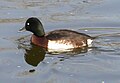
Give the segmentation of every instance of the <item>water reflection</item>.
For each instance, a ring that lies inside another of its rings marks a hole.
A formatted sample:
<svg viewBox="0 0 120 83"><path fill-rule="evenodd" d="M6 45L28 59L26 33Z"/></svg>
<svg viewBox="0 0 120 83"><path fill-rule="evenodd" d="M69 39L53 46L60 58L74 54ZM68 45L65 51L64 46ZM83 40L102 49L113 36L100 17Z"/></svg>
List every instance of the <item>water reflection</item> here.
<svg viewBox="0 0 120 83"><path fill-rule="evenodd" d="M92 50L92 48L85 47L76 49L72 49L68 51L65 51L59 52L59 50L57 51L49 52L49 50L46 50L42 47L41 47L31 44L31 45L28 50L28 47L27 49L23 49L25 50L24 57L24 58L27 64L28 62L29 65L36 66L34 67L38 66L39 63L44 60L45 56L46 53L50 55L48 56L54 57L55 55L59 57L58 58L66 59L66 56L69 57L79 54L88 52L91 48Z"/></svg>
<svg viewBox="0 0 120 83"><path fill-rule="evenodd" d="M66 54L69 58L70 57L81 53L85 53L88 52L88 47L79 48L75 49L72 49L68 51L63 51L61 52L57 51L49 52L49 50L47 50L42 47L41 47L31 44L31 45L28 50L28 48L25 49L24 47L25 53L24 54L24 58L27 64L28 62L29 65L36 66L34 67L38 66L39 63L44 60L45 56L46 53L53 57L54 57L55 54L57 56L58 54L58 58L60 58L60 55L63 60L63 58L66 58ZM65 56L62 56L61 56L61 54L65 54ZM91 49L90 47L89 49Z"/></svg>
<svg viewBox="0 0 120 83"><path fill-rule="evenodd" d="M49 49L48 48L47 53L50 54L54 55L63 54L71 55L75 55L88 52L89 49L91 49L87 47L83 47L81 48L77 48L65 50L60 51L58 50L59 51L55 50L56 51Z"/></svg>
<svg viewBox="0 0 120 83"><path fill-rule="evenodd" d="M25 51L24 58L27 63L33 66L37 66L40 62L44 60L46 52L45 52L44 48L36 46L36 45L31 44L31 47L29 49L25 49Z"/></svg>

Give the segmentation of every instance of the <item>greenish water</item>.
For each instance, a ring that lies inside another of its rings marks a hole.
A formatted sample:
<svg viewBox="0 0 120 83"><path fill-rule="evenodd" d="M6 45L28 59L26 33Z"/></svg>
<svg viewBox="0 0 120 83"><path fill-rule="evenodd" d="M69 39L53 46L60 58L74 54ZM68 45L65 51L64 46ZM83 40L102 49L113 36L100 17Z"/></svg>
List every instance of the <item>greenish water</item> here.
<svg viewBox="0 0 120 83"><path fill-rule="evenodd" d="M119 5L120 1L118 0L61 0L51 0L53 1L47 0L20 0L22 1L16 0L1 0L0 3L0 82L5 83L43 83L119 83L120 81L119 77L120 77L120 50L120 28L119 30L120 22L120 16ZM81 49L75 49L74 51L65 53L59 54L46 53L45 49L32 45L31 45L29 40L31 33L29 32L25 32L19 33L19 29L23 27L26 20L32 16L38 17L42 22L45 28L46 32L57 29L71 29L80 32L85 33L92 36L99 36L99 38L95 39L93 43L93 47L80 50Z"/></svg>

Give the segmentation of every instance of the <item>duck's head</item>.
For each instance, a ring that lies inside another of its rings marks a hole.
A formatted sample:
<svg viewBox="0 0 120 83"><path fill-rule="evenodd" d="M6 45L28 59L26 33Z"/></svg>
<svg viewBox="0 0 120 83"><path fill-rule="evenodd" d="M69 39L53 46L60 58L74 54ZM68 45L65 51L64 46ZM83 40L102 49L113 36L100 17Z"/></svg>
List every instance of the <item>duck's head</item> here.
<svg viewBox="0 0 120 83"><path fill-rule="evenodd" d="M28 31L32 32L33 34L40 37L45 35L45 34L42 23L41 23L39 19L34 17L29 18L26 22L25 25L25 27L24 28Z"/></svg>

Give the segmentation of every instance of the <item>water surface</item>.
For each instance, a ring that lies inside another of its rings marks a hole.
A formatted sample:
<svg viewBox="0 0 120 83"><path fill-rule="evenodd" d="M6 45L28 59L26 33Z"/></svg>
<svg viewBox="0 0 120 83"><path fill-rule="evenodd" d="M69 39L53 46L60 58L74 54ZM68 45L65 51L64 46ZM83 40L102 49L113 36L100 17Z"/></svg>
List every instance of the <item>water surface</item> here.
<svg viewBox="0 0 120 83"><path fill-rule="evenodd" d="M119 77L120 77L119 71L120 72L120 43L120 28L119 30L120 22L120 15L119 5L120 1L118 0L61 0L51 0L53 1L47 0L20 0L22 1L16 0L1 0L0 3L0 60L0 79L2 83L40 83L120 83ZM42 22L45 28L46 32L57 29L70 29L88 34L92 36L99 36L99 38L95 39L93 43L93 47L91 48L80 51L76 50L74 52L58 54L52 54L48 53L42 48L30 45L29 41L31 33L27 32L19 33L18 30L23 27L26 20L32 16L38 17ZM21 41L18 40L21 39Z"/></svg>

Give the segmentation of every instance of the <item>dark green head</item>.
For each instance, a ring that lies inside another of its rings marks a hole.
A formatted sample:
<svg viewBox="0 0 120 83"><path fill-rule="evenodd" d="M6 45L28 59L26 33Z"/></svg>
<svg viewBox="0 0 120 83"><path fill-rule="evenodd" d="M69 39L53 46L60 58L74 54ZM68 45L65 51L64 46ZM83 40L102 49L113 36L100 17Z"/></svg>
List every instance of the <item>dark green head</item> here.
<svg viewBox="0 0 120 83"><path fill-rule="evenodd" d="M25 24L25 28L26 30L31 32L35 34L33 35L40 36L44 36L45 34L42 23L41 23L39 19L34 17L32 17L28 19Z"/></svg>

